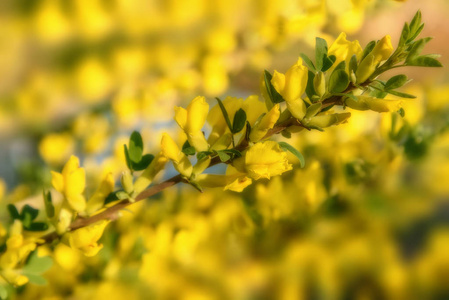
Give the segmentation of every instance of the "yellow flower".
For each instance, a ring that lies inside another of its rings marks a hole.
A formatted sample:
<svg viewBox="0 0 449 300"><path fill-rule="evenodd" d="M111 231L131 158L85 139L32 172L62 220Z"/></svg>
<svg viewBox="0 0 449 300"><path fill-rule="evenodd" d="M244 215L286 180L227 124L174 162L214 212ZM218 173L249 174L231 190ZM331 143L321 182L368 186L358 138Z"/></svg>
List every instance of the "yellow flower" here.
<svg viewBox="0 0 449 300"><path fill-rule="evenodd" d="M242 192L244 188L252 184L252 179L246 176L245 174L238 172L239 173L222 175L214 174L202 174L197 177L196 182L202 187L210 188L221 187L225 190L229 190L237 192ZM232 168L232 166L228 166L228 168Z"/></svg>
<svg viewBox="0 0 449 300"><path fill-rule="evenodd" d="M351 115L351 113L337 113L333 114L325 114L316 116L311 118L306 124L309 126L316 126L322 128L328 127L334 125L340 124L346 121Z"/></svg>
<svg viewBox="0 0 449 300"><path fill-rule="evenodd" d="M350 98L345 99L345 105L351 108L358 110L372 110L378 112L389 112L396 111L400 109L402 105L402 100L395 100L381 99L373 97L367 96L357 96L357 101Z"/></svg>
<svg viewBox="0 0 449 300"><path fill-rule="evenodd" d="M362 83L369 79L369 78L373 73L376 69L377 65L381 62L387 59L392 53L394 49L391 43L391 38L388 34L379 41L371 52L371 53L366 56L360 64L356 72L357 83Z"/></svg>
<svg viewBox="0 0 449 300"><path fill-rule="evenodd" d="M276 104L260 121L260 122L255 125L251 130L250 137L249 137L252 142L256 142L263 138L265 136L269 129L272 129L279 118L280 114L280 111L279 104Z"/></svg>
<svg viewBox="0 0 449 300"><path fill-rule="evenodd" d="M69 160L64 167L61 174L51 170L52 178L52 184L55 189L60 192L64 195L71 208L78 212L84 211L86 207L86 201L82 193L83 193L85 186L85 170L79 166L79 159L75 156L72 155Z"/></svg>
<svg viewBox="0 0 449 300"><path fill-rule="evenodd" d="M391 37L388 35L386 35L378 42L370 54L371 54L375 57L375 61L381 62L382 61L386 60L390 56L394 49L391 42Z"/></svg>
<svg viewBox="0 0 449 300"><path fill-rule="evenodd" d="M109 222L108 220L102 220L86 227L81 228L69 233L69 243L72 249L77 249L83 252L85 256L94 256L102 249L103 245L97 243L101 237L105 228Z"/></svg>
<svg viewBox="0 0 449 300"><path fill-rule="evenodd" d="M210 110L207 118L207 122L212 126L212 131L208 138L208 142L212 145L224 134L229 131L229 129L224 118L224 117L218 104ZM228 114L230 119L232 120L236 112L242 107L243 103L243 99L234 97L226 97L222 102Z"/></svg>
<svg viewBox="0 0 449 300"><path fill-rule="evenodd" d="M8 238L7 243L7 248L6 252L2 253L0 260L0 267L3 269L13 269L21 262L26 259L31 252L36 249L36 241L33 239L25 239L22 234L14 234Z"/></svg>
<svg viewBox="0 0 449 300"><path fill-rule="evenodd" d="M204 151L208 150L208 144L201 130L206 120L209 110L209 106L205 100L205 97L199 96L194 98L188 106L187 110L181 107L175 107L175 120L181 128L186 134L190 145L194 147L198 151Z"/></svg>
<svg viewBox="0 0 449 300"><path fill-rule="evenodd" d="M162 137L161 144L161 152L164 156L172 161L175 168L180 174L186 177L190 177L192 173L193 168L188 158L181 150L173 140L170 136L164 133Z"/></svg>
<svg viewBox="0 0 449 300"><path fill-rule="evenodd" d="M87 207L86 210L89 215L95 212L102 207L105 199L114 189L114 180L113 176L111 172L110 172L105 175L96 191L95 192L89 199L87 203Z"/></svg>
<svg viewBox="0 0 449 300"><path fill-rule="evenodd" d="M153 160L150 164L144 171L137 179L134 184L134 193L138 194L144 190L144 189L150 185L154 178L164 167L168 160L167 159L162 153L159 153Z"/></svg>
<svg viewBox="0 0 449 300"><path fill-rule="evenodd" d="M277 142L273 141L266 141L264 142L256 143L245 152L244 156L234 161L233 165L237 168L238 171L248 174L248 177L257 180L261 178L265 178L269 179L270 177L279 175L292 169L292 165L288 163L287 157L287 153L282 150Z"/></svg>
<svg viewBox="0 0 449 300"><path fill-rule="evenodd" d="M285 74L285 75L276 71L274 73L271 82L275 88L278 93L282 95L286 102L288 110L290 111L295 118L300 119L304 117L306 111L306 107L304 102L301 98L305 91L307 83L308 77L308 69L302 65L302 59L298 59L297 63L291 67Z"/></svg>
<svg viewBox="0 0 449 300"><path fill-rule="evenodd" d="M359 59L363 51L360 45L358 40L352 41L348 41L346 38L346 33L342 32L330 47L328 53L329 56L333 55L337 58L333 65L327 72L331 72L340 62L345 61L346 63L346 68L348 68L349 62L352 56L355 55Z"/></svg>

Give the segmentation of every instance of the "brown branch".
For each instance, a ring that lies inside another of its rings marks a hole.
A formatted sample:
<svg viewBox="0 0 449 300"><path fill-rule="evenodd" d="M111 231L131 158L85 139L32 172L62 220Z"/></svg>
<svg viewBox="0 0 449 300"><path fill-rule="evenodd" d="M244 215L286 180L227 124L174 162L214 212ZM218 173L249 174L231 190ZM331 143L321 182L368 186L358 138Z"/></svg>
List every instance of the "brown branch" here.
<svg viewBox="0 0 449 300"><path fill-rule="evenodd" d="M119 211L134 203L148 198L157 194L162 191L183 181L182 175L177 175L158 184L151 186L137 195L134 202L132 202L127 199L107 208L99 213L87 218L79 217L73 221L73 223L69 226L68 231L73 231L83 227L85 227L101 220L116 220L119 216ZM266 139L281 132L291 126L303 126L294 118L289 118L268 131L266 135L262 139ZM337 105L341 104L341 96L333 96L323 101L323 108L332 105ZM56 232L51 232L41 238L42 240L41 244L50 243L60 237ZM235 147L236 150L242 151L246 149L249 145L245 139L240 144ZM219 158L216 157L211 160L209 167L211 167L221 162Z"/></svg>

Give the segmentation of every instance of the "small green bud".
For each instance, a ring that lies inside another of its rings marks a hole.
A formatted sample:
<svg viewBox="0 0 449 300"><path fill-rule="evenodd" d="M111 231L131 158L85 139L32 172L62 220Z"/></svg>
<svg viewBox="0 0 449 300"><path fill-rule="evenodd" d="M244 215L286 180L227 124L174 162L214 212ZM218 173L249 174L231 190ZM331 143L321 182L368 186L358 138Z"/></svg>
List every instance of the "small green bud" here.
<svg viewBox="0 0 449 300"><path fill-rule="evenodd" d="M314 78L313 82L316 93L321 97L325 94L326 90L326 87L325 76L323 72L319 72Z"/></svg>
<svg viewBox="0 0 449 300"><path fill-rule="evenodd" d="M122 174L121 179L121 183L123 188L126 193L131 194L132 194L134 190L133 183L133 178L131 174L127 171L124 171Z"/></svg>

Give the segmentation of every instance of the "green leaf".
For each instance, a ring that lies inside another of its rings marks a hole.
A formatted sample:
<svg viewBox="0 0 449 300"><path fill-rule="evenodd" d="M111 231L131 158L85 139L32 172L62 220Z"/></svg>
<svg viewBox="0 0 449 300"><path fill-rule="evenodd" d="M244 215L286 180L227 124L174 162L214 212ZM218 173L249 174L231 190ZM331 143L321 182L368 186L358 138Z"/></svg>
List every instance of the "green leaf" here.
<svg viewBox="0 0 449 300"><path fill-rule="evenodd" d="M400 108L397 112L403 119L405 116L405 110L402 108Z"/></svg>
<svg viewBox="0 0 449 300"><path fill-rule="evenodd" d="M405 93L395 91L391 90L386 91L390 94L394 95L399 97L412 99L416 98L416 96Z"/></svg>
<svg viewBox="0 0 449 300"><path fill-rule="evenodd" d="M43 277L39 275L35 274L22 273L27 277L28 277L30 283L32 283L38 285L45 285L47 284L47 280Z"/></svg>
<svg viewBox="0 0 449 300"><path fill-rule="evenodd" d="M331 93L340 93L344 91L345 91L349 84L349 77L347 73L343 69L339 69L333 71L329 79L328 87L328 91Z"/></svg>
<svg viewBox="0 0 449 300"><path fill-rule="evenodd" d="M143 141L141 136L139 132L135 131L133 131L130 137L129 144L129 157L132 162L137 163L141 160L143 152Z"/></svg>
<svg viewBox="0 0 449 300"><path fill-rule="evenodd" d="M30 226L25 227L26 230L31 231L44 231L48 229L48 224L43 222L34 222L29 225Z"/></svg>
<svg viewBox="0 0 449 300"><path fill-rule="evenodd" d="M411 60L406 63L407 66L411 66L430 67L443 67L443 66L439 61L432 57L432 55L422 55L424 56L419 56Z"/></svg>
<svg viewBox="0 0 449 300"><path fill-rule="evenodd" d="M231 131L232 133L232 126L230 121L229 116L221 100L217 97L216 98L216 99L220 108L225 119L226 123Z"/></svg>
<svg viewBox="0 0 449 300"><path fill-rule="evenodd" d="M190 144L188 140L186 140L182 147L182 152L187 155L189 156L190 155L195 155L196 151L196 149L192 146Z"/></svg>
<svg viewBox="0 0 449 300"><path fill-rule="evenodd" d="M406 84L408 79L406 75L400 74L402 75L398 75L394 76L387 81L385 85L385 90L390 90L399 88Z"/></svg>
<svg viewBox="0 0 449 300"><path fill-rule="evenodd" d="M226 152L222 150L218 150L220 151L217 151L217 153L219 157L222 162L226 162L231 159L231 156L226 153Z"/></svg>
<svg viewBox="0 0 449 300"><path fill-rule="evenodd" d="M290 139L292 135L291 132L285 130L284 129L281 133L282 136L288 139Z"/></svg>
<svg viewBox="0 0 449 300"><path fill-rule="evenodd" d="M421 25L422 19L421 11L419 9L414 16L411 22L410 23L410 32L413 33L418 30Z"/></svg>
<svg viewBox="0 0 449 300"><path fill-rule="evenodd" d="M314 125L308 125L308 129L310 130L313 129L317 130L321 132L324 132L324 129L318 126Z"/></svg>
<svg viewBox="0 0 449 300"><path fill-rule="evenodd" d="M407 56L406 61L407 64L411 61L418 57L422 51L425 45L433 38L430 37L426 37L428 38L424 38L420 39L413 43L409 52Z"/></svg>
<svg viewBox="0 0 449 300"><path fill-rule="evenodd" d="M347 62L343 61L341 62L335 67L334 71L337 70L345 70L346 68L346 63Z"/></svg>
<svg viewBox="0 0 449 300"><path fill-rule="evenodd" d="M398 44L398 48L404 46L408 40L408 39L410 32L409 25L406 23L405 23L401 33L400 39Z"/></svg>
<svg viewBox="0 0 449 300"><path fill-rule="evenodd" d="M407 41L407 43L409 43L413 41L421 32L423 29L425 24L421 24L421 26L411 35L410 36Z"/></svg>
<svg viewBox="0 0 449 300"><path fill-rule="evenodd" d="M369 87L370 91L369 95L380 99L386 98L385 97L389 94L385 91L384 87L383 83L382 83L378 81L374 81Z"/></svg>
<svg viewBox="0 0 449 300"><path fill-rule="evenodd" d="M49 191L45 192L44 190L43 192L43 196L46 213L48 218L52 218L53 217L55 213L55 209L53 205L52 200L51 192Z"/></svg>
<svg viewBox="0 0 449 300"><path fill-rule="evenodd" d="M283 98L277 91L274 87L271 82L272 76L266 69L264 72L264 80L268 95L273 103L280 103L285 101Z"/></svg>
<svg viewBox="0 0 449 300"><path fill-rule="evenodd" d="M311 71L316 72L317 72L315 67L313 63L308 56L303 53L301 53L300 56L303 60L305 64Z"/></svg>
<svg viewBox="0 0 449 300"><path fill-rule="evenodd" d="M353 73L352 72L356 73L358 67L357 62L358 64L356 55L353 55L350 60L349 65L349 74Z"/></svg>
<svg viewBox="0 0 449 300"><path fill-rule="evenodd" d="M310 118L314 116L320 112L322 105L321 101L313 104L308 107L306 113L305 118Z"/></svg>
<svg viewBox="0 0 449 300"><path fill-rule="evenodd" d="M40 257L37 255L37 251L33 251L29 257L27 262L23 269L24 272L34 274L41 274L50 269L53 264L53 261L51 257L47 256Z"/></svg>
<svg viewBox="0 0 449 300"><path fill-rule="evenodd" d="M251 132L251 126L249 122L250 121L246 121L246 125L245 140L248 141L249 141L249 137Z"/></svg>
<svg viewBox="0 0 449 300"><path fill-rule="evenodd" d="M363 61L363 60L367 55L371 53L371 52L374 48L376 44L376 42L374 41L370 41L367 45L363 51L361 61Z"/></svg>
<svg viewBox="0 0 449 300"><path fill-rule="evenodd" d="M137 163L132 162L133 169L137 171L140 171L146 169L150 164L154 158L154 155L150 154L147 154L142 156L141 160Z"/></svg>
<svg viewBox="0 0 449 300"><path fill-rule="evenodd" d="M20 219L20 215L16 207L12 204L8 204L7 207L8 210L12 219L14 220L16 219Z"/></svg>
<svg viewBox="0 0 449 300"><path fill-rule="evenodd" d="M235 113L233 121L232 133L236 134L242 130L246 123L247 115L246 117L246 112L242 109L241 108Z"/></svg>
<svg viewBox="0 0 449 300"><path fill-rule="evenodd" d="M315 47L316 55L315 59L316 61L316 69L317 71L321 71L324 65L324 61L327 56L328 52L328 48L326 40L322 39L323 38L316 37L316 49Z"/></svg>
<svg viewBox="0 0 449 300"><path fill-rule="evenodd" d="M224 150L221 150L224 152L228 154L233 158L237 158L242 156L242 153L239 151L235 149L228 149Z"/></svg>
<svg viewBox="0 0 449 300"><path fill-rule="evenodd" d="M198 152L197 155L197 159L198 161L201 160L207 156L211 155L212 154L214 153L210 151L200 151L202 152Z"/></svg>
<svg viewBox="0 0 449 300"><path fill-rule="evenodd" d="M32 221L38 216L39 210L35 209L29 205L27 204L22 208L21 215L21 219L23 223L24 227L28 228L30 226Z"/></svg>
<svg viewBox="0 0 449 300"><path fill-rule="evenodd" d="M279 142L278 144L280 145L281 149L285 151L289 151L296 156L299 160L301 168L303 168L305 164L305 161L303 155L295 148L289 144L285 142Z"/></svg>
<svg viewBox="0 0 449 300"><path fill-rule="evenodd" d="M314 82L315 73L309 70L308 73L308 79L305 92L306 92L307 97L312 101L313 96L316 95L313 82Z"/></svg>
<svg viewBox="0 0 449 300"><path fill-rule="evenodd" d="M324 72L331 68L333 64L334 64L336 60L336 56L334 55L332 55L328 57L326 56L323 62L323 66L321 71Z"/></svg>
<svg viewBox="0 0 449 300"><path fill-rule="evenodd" d="M128 169L132 172L133 170L131 160L129 154L128 148L126 144L124 144L124 153L126 162Z"/></svg>

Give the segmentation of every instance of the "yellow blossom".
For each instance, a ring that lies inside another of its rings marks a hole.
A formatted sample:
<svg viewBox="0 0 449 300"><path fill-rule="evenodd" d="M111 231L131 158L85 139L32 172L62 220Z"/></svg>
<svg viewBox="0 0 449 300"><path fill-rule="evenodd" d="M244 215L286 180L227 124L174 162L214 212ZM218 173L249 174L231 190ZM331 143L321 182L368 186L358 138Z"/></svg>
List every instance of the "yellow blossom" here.
<svg viewBox="0 0 449 300"><path fill-rule="evenodd" d="M340 124L346 121L351 115L351 113L337 113L333 114L325 114L316 116L310 119L306 124L309 126L316 126L322 128L328 127L334 125Z"/></svg>
<svg viewBox="0 0 449 300"><path fill-rule="evenodd" d="M150 164L144 171L136 180L134 184L134 193L138 194L139 193L143 191L146 187L150 185L154 178L164 167L168 160L167 159L162 153L159 153L152 161Z"/></svg>
<svg viewBox="0 0 449 300"><path fill-rule="evenodd" d="M265 178L269 179L273 176L279 175L287 171L292 169L292 165L288 163L287 157L287 153L282 150L277 142L273 141L266 141L264 142L256 143L245 152L244 156L234 161L233 165L237 168L238 171L248 174L248 177L257 180L261 178Z"/></svg>
<svg viewBox="0 0 449 300"><path fill-rule="evenodd" d="M357 72L356 70L357 83L362 83L369 79L376 69L379 63L385 60L390 56L394 49L391 43L391 38L388 34L380 40L376 45L372 51L362 61L358 67Z"/></svg>
<svg viewBox="0 0 449 300"><path fill-rule="evenodd" d="M285 100L287 104L287 108L295 118L300 119L304 117L306 111L306 107L304 102L301 98L305 91L307 83L308 77L308 69L302 65L302 59L298 59L297 63L291 67L285 74L285 75L276 71L274 73L271 82L275 88L278 93L282 95Z"/></svg>
<svg viewBox="0 0 449 300"><path fill-rule="evenodd" d="M180 107L175 107L175 120L181 128L186 134L190 145L194 147L198 151L206 151L208 148L208 144L201 130L206 120L209 110L209 106L204 97L199 96L194 98L188 106L187 109Z"/></svg>
<svg viewBox="0 0 449 300"><path fill-rule="evenodd" d="M164 156L172 161L175 168L179 173L186 177L190 177L193 169L191 164L188 158L181 150L173 140L170 136L164 133L162 137L161 144L161 152Z"/></svg>
<svg viewBox="0 0 449 300"><path fill-rule="evenodd" d="M88 214L92 214L93 213L102 207L105 199L114 189L114 178L111 172L110 172L105 175L96 191L95 192L88 200L86 210Z"/></svg>
<svg viewBox="0 0 449 300"><path fill-rule="evenodd" d="M372 110L378 112L390 112L399 110L401 108L402 102L401 100L395 100L381 99L373 97L367 96L357 96L357 101L350 98L345 99L345 105L351 108L358 110Z"/></svg>
<svg viewBox="0 0 449 300"><path fill-rule="evenodd" d="M97 243L101 237L105 228L109 222L108 220L101 220L91 225L81 228L69 233L69 243L72 249L77 249L83 252L85 256L94 256L102 249L103 245Z"/></svg>
<svg viewBox="0 0 449 300"><path fill-rule="evenodd" d="M6 252L2 253L0 260L0 267L3 269L11 269L15 268L18 264L28 257L29 253L36 249L36 241L33 239L25 239L22 234L15 234L10 236L6 242L7 248Z"/></svg>
<svg viewBox="0 0 449 300"><path fill-rule="evenodd" d="M334 55L336 58L336 60L331 68L328 72L331 72L333 68L335 68L340 62L345 61L348 69L349 61L354 54L359 59L363 51L360 45L358 40L352 41L348 41L346 37L346 33L342 32L330 47L328 53L329 56Z"/></svg>
<svg viewBox="0 0 449 300"><path fill-rule="evenodd" d="M62 173L58 173L53 171L51 172L52 176L52 184L55 189L63 194L71 208L78 212L84 211L86 206L86 201L83 195L83 193L85 186L85 170L79 166L79 159L75 156L72 155L69 160L63 168Z"/></svg>
<svg viewBox="0 0 449 300"><path fill-rule="evenodd" d="M279 104L274 105L272 108L251 130L250 137L249 137L251 141L256 142L263 138L265 136L269 129L272 129L279 118L280 114L280 111Z"/></svg>

